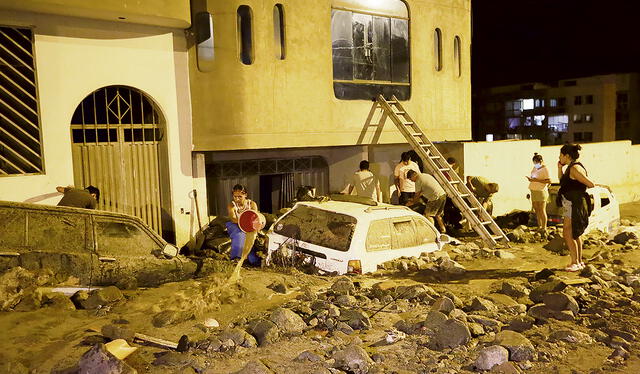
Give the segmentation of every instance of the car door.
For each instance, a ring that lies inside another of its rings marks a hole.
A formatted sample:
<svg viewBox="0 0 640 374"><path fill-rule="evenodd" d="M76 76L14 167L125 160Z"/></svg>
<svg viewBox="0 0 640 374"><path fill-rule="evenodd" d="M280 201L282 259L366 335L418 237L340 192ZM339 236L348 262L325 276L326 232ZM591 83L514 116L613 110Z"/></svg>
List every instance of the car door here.
<svg viewBox="0 0 640 374"><path fill-rule="evenodd" d="M419 237L415 221L412 216L404 216L391 219L391 231L393 251L393 258L398 258L404 256L410 256L408 257L418 256L423 252L424 246L422 242L423 239Z"/></svg>
<svg viewBox="0 0 640 374"><path fill-rule="evenodd" d="M20 266L31 270L48 269L52 270L57 281L65 281L71 276L78 278L82 284L91 284L93 271L98 266L89 246L91 232L88 214L77 212L70 212L53 209L28 209L26 215L27 225L25 244L20 254Z"/></svg>
<svg viewBox="0 0 640 374"><path fill-rule="evenodd" d="M377 270L377 265L394 258L394 254L391 231L391 219L380 219L371 221L369 225L365 247L367 253L361 260L363 268L363 272L372 272Z"/></svg>
<svg viewBox="0 0 640 374"><path fill-rule="evenodd" d="M13 267L19 266L20 254L24 252L26 240L26 210L9 206L7 207L2 206L0 209L0 235L0 272L3 272Z"/></svg>
<svg viewBox="0 0 640 374"><path fill-rule="evenodd" d="M431 252L435 251L439 249L438 240L439 234L433 225L426 218L422 217L413 217L414 222L416 227L416 233L418 241L418 244L421 248L421 252Z"/></svg>
<svg viewBox="0 0 640 374"><path fill-rule="evenodd" d="M144 286L155 286L164 282L184 279L192 275L195 271L196 265L190 261L183 263L178 259L165 259L160 255L165 244L158 237L140 222L118 217L105 217L95 216L94 220L96 252L100 261L100 284L120 284L127 287Z"/></svg>

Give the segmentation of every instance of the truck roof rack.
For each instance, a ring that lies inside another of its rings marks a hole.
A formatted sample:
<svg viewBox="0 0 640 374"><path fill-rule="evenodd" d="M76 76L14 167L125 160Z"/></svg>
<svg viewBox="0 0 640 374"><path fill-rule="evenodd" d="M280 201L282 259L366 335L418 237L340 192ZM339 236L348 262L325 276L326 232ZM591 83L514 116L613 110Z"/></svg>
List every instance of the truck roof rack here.
<svg viewBox="0 0 640 374"><path fill-rule="evenodd" d="M376 210L392 210L396 209L412 211L409 207L405 206L393 205L389 205L387 206L373 206L366 209L365 212L369 213Z"/></svg>
<svg viewBox="0 0 640 374"><path fill-rule="evenodd" d="M377 206L378 204L376 201L368 197L356 196L357 195L336 194L332 194L328 197L334 201L347 202L356 203L371 206Z"/></svg>

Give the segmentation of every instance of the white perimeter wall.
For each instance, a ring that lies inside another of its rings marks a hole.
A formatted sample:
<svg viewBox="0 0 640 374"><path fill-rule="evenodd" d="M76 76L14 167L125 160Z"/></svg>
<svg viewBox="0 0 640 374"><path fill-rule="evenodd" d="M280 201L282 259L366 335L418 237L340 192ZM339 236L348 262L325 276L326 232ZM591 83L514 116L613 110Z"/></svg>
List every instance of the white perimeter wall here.
<svg viewBox="0 0 640 374"><path fill-rule="evenodd" d="M541 147L538 139L518 141L479 142L460 143L464 149L464 174L483 176L500 184L500 190L494 197L494 216L507 213L514 209L530 210L530 201L525 198L529 191L525 176L529 174L533 165L531 160L535 151L541 154L550 172L552 182L558 183L557 164L560 146L549 146ZM640 145L631 145L630 141L607 142L583 144L580 159L594 182L610 186L620 203L640 200Z"/></svg>

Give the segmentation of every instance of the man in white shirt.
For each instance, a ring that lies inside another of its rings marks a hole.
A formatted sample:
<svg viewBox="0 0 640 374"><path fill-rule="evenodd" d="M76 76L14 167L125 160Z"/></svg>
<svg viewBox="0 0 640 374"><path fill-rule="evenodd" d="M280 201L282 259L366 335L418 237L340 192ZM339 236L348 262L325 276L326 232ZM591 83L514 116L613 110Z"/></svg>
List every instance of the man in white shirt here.
<svg viewBox="0 0 640 374"><path fill-rule="evenodd" d="M443 221L444 207L446 200L446 192L432 175L424 173L417 173L413 170L407 171L407 177L415 183L416 192L414 197L409 201L407 205L414 205L423 202L425 205L424 215L433 222L434 219L441 233L446 233L446 228Z"/></svg>
<svg viewBox="0 0 640 374"><path fill-rule="evenodd" d="M411 161L409 152L403 152L401 156L401 162L395 167L394 174L394 180L398 193L400 205L406 205L409 200L415 195L415 183L409 179L408 179L406 175L409 170L413 170L417 173L421 173L417 163Z"/></svg>
<svg viewBox="0 0 640 374"><path fill-rule="evenodd" d="M359 166L360 170L353 175L351 185L348 191L350 195L355 187L356 193L359 196L368 197L378 202L382 202L382 198L379 181L369 169L369 162L366 160L361 161Z"/></svg>

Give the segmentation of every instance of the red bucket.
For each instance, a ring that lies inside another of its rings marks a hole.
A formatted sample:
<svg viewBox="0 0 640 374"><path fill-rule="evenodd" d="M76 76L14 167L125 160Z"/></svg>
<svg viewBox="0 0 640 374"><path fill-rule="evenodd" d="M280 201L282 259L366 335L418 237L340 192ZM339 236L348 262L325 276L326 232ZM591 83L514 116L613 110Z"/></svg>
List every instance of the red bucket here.
<svg viewBox="0 0 640 374"><path fill-rule="evenodd" d="M241 213L238 219L238 225L243 232L251 232L258 231L265 227L266 221L265 217L259 212L252 210L248 210Z"/></svg>

